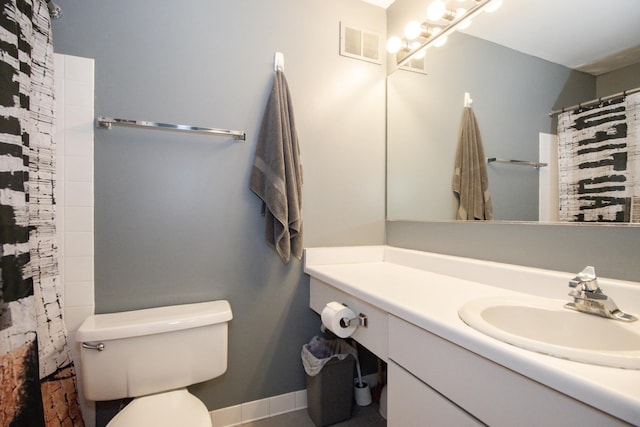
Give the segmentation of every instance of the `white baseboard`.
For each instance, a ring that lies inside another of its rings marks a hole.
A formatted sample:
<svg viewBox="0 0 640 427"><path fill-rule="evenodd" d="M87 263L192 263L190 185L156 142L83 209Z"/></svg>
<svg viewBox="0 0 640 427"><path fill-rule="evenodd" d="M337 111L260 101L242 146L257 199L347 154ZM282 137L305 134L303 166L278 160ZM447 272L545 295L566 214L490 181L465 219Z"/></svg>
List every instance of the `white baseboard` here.
<svg viewBox="0 0 640 427"><path fill-rule="evenodd" d="M299 410L307 407L307 389L280 395L215 410L210 412L211 419L213 427L227 427L238 426L248 422L259 420L282 414ZM376 386L377 382L377 374L363 375L363 380L367 382L372 388Z"/></svg>
<svg viewBox="0 0 640 427"><path fill-rule="evenodd" d="M210 412L211 419L213 427L228 427L241 425L241 424L266 418L306 408L307 402L306 390L301 390L241 404L216 410Z"/></svg>

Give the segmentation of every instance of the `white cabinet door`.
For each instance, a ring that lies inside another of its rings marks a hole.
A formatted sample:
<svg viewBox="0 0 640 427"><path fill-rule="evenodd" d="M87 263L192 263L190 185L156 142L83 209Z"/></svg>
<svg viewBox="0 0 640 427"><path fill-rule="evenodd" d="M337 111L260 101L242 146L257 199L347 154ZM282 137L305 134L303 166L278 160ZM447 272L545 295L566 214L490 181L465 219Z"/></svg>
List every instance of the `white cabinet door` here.
<svg viewBox="0 0 640 427"><path fill-rule="evenodd" d="M479 426L483 424L415 377L396 364L391 360L388 365L388 427L395 427L456 426L454 427Z"/></svg>

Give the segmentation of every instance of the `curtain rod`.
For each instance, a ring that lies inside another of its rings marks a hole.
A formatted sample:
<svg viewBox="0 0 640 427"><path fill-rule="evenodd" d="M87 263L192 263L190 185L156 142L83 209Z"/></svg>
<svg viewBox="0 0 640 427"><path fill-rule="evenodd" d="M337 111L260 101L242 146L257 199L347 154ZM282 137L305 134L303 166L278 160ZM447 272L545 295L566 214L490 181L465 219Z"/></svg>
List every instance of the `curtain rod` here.
<svg viewBox="0 0 640 427"><path fill-rule="evenodd" d="M569 107L565 107L561 109L557 110L553 110L549 112L549 116L551 116L562 113L566 111L591 105L596 104L600 102L618 98L638 92L640 92L640 87L624 91L611 95L595 99L574 105Z"/></svg>

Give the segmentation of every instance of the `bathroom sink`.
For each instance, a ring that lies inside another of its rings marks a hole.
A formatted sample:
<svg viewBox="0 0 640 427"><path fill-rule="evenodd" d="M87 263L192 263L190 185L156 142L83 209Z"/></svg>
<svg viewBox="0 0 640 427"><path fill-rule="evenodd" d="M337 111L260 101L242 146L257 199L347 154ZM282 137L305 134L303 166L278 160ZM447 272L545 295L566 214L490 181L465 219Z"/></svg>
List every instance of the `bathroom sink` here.
<svg viewBox="0 0 640 427"><path fill-rule="evenodd" d="M459 315L464 322L473 328L491 337L524 349L574 361L619 368L640 369L640 321L628 323L562 308L567 301L534 297L522 297L503 297L483 298L470 301L460 308Z"/></svg>

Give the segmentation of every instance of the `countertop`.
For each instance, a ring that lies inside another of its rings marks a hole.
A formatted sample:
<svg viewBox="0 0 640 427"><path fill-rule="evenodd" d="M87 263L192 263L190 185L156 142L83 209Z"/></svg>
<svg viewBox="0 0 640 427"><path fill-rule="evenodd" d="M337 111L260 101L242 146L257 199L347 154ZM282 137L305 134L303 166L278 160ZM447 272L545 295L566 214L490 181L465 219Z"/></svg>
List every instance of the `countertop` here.
<svg viewBox="0 0 640 427"><path fill-rule="evenodd" d="M531 295L530 288L535 287L535 296L561 299L560 303L568 301L566 284L573 275L565 273L440 255L383 246L342 248L314 248L305 250L305 272L314 277L404 320L549 387L635 425L640 425L640 370L619 369L574 362L518 348L487 336L466 325L458 316L458 309L468 301L482 297ZM634 303L640 300L640 284L603 279L599 282L625 311L639 313L613 296L617 293L626 298L632 294ZM480 276L484 279L469 280L468 276ZM534 286L537 280L542 280L544 285ZM453 273L441 274L450 268Z"/></svg>

